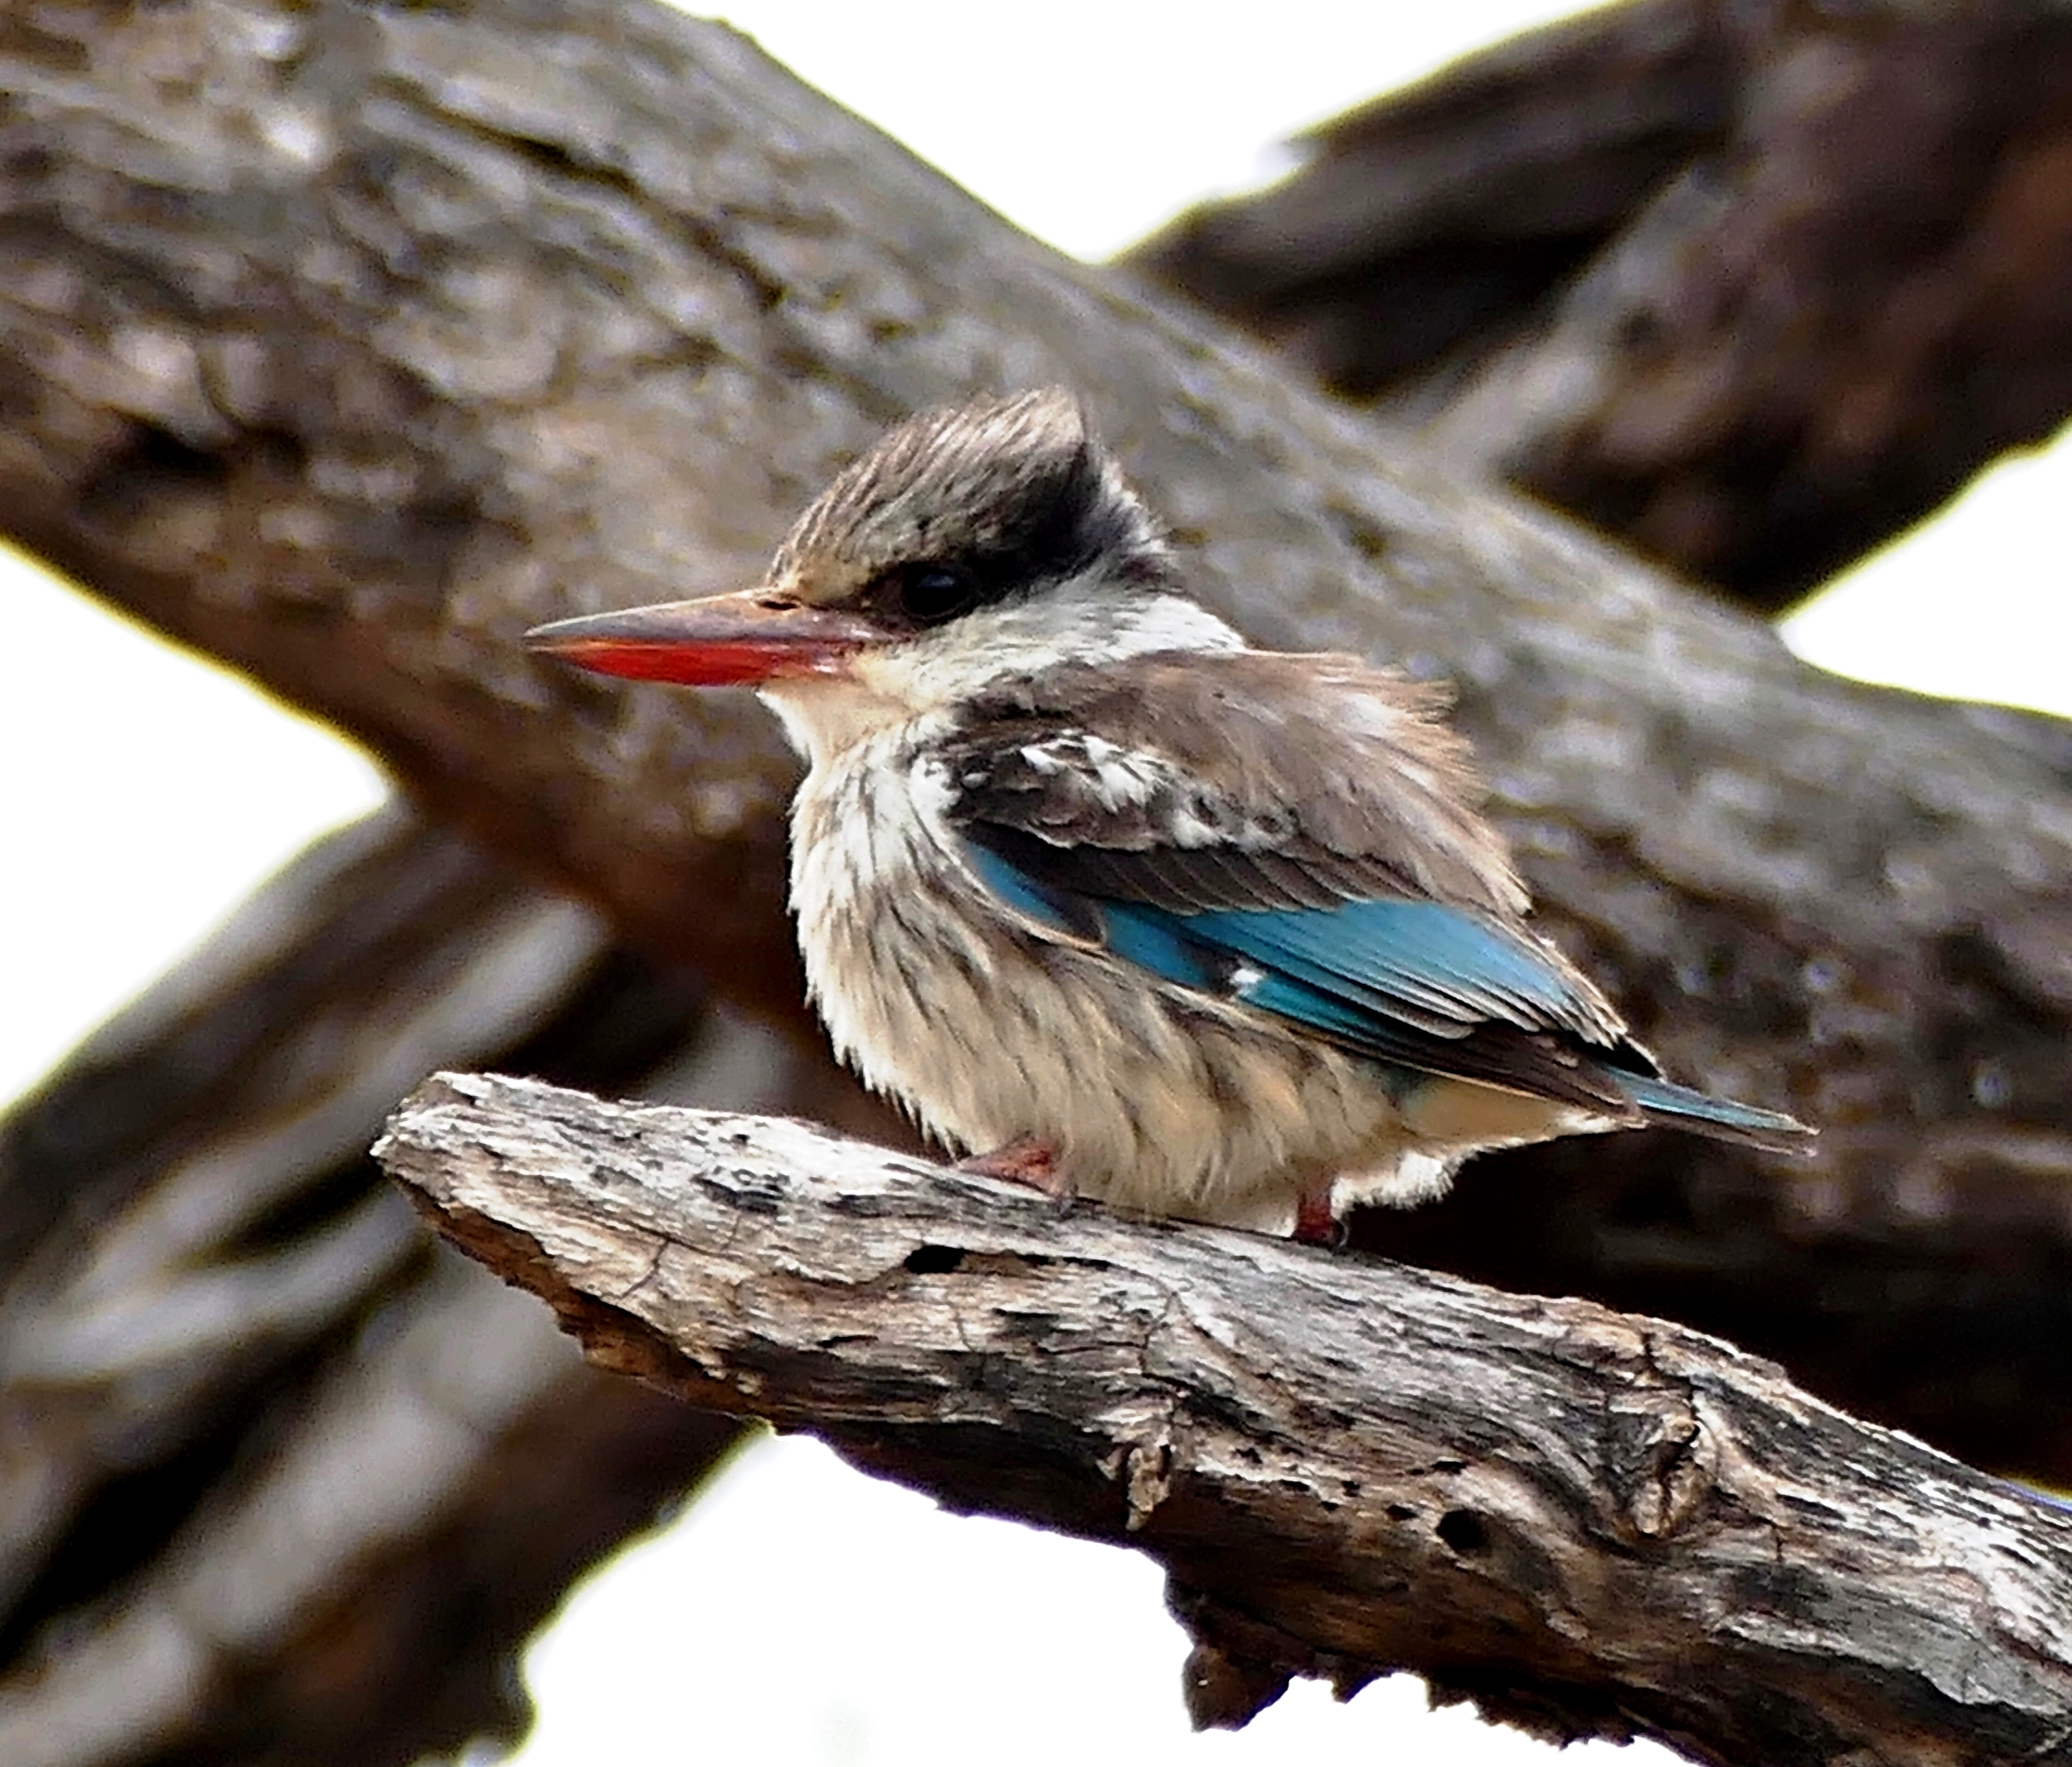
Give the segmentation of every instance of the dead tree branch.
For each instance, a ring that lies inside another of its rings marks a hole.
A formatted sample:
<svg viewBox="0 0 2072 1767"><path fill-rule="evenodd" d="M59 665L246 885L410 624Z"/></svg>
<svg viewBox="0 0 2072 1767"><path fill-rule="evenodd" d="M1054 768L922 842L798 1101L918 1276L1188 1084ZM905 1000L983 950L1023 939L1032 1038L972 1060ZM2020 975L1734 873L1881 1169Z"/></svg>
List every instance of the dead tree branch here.
<svg viewBox="0 0 2072 1767"><path fill-rule="evenodd" d="M1259 193L1206 206L1129 255L1152 278L1256 330L1325 383L1426 424L1434 445L1490 468L1682 571L1759 607L1778 608L1935 507L1998 454L2044 439L2072 413L2072 18L2021 0L1941 6L1874 0L1841 10L1777 1L1630 0L1520 38L1349 114L1308 138L1300 173Z"/></svg>
<svg viewBox="0 0 2072 1767"><path fill-rule="evenodd" d="M1140 1547L1168 1567L1175 1606L1199 1640L1189 1684L1198 1720L1240 1723L1299 1672L1350 1687L1398 1667L1548 1736L1649 1734L1707 1761L1964 1763L2072 1757L2072 1519L1908 1440L1858 1422L1793 1388L1777 1368L1681 1327L1229 1232L1136 1226L1087 1208L1060 1220L1047 1200L779 1120L605 1103L533 1082L447 1074L407 1100L376 1151L444 1233L504 1275L548 1298L594 1360L710 1406L823 1434L852 1458L948 1502Z"/></svg>
<svg viewBox="0 0 2072 1767"><path fill-rule="evenodd" d="M708 1008L696 989L614 954L595 916L523 883L464 843L398 809L333 836L264 888L213 941L102 1031L0 1123L0 1754L9 1767L77 1767L176 1759L262 1767L398 1767L481 1737L515 1737L529 1716L511 1660L572 1579L705 1474L735 1438L733 1426L589 1371L531 1307L456 1257L437 1254L364 1151L398 1094L442 1062L491 1060L594 1086L662 1087L691 1039L707 1097L747 1042L763 1057L767 1083L741 1089L740 1100L838 1112L839 1099L793 1079L781 1044Z"/></svg>
<svg viewBox="0 0 2072 1767"><path fill-rule="evenodd" d="M2057 725L1856 688L1792 662L1762 629L1700 603L1538 510L1485 489L1094 273L1038 248L722 29L618 0L387 9L328 1L286 18L258 0L174 4L115 15L59 9L0 28L0 82L17 95L0 179L11 271L0 288L0 510L14 532L119 602L373 742L423 802L601 905L628 940L689 964L732 999L800 1014L780 878L778 806L792 775L766 718L731 697L612 690L528 662L513 639L540 617L744 581L804 496L889 416L979 384L1077 382L1181 537L1200 593L1268 642L1353 648L1451 677L1551 928L1682 1074L1792 1108L1824 1126L1820 1163L1802 1172L1637 1136L1593 1154L1601 1191L1578 1255L1603 1274L1654 1240L1600 1230L1639 1208L1671 1224L1697 1315L1755 1285L1684 1228L1729 1219L1782 1243L1885 1259L1876 1286L1769 1291L1794 1318L1772 1338L1831 1387L1874 1368L1868 1399L1888 1416L1977 1410L1947 1368L1925 1383L1878 1322L1888 1298L1992 1293L2011 1262L2029 1313L2008 1400L1976 1439L2002 1466L2064 1455L2072 1376L2055 1354L2072 1253L2060 1174L2072 1167L2065 1056L2072 1023L2072 740ZM1940 1313L1909 1341L1953 1351Z"/></svg>

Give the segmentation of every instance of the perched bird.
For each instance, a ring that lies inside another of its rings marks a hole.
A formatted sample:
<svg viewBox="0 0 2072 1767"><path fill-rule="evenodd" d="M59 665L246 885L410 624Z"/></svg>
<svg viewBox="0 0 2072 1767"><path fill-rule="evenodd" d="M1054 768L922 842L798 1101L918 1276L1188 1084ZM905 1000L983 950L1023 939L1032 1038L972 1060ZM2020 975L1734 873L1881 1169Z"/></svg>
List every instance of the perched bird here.
<svg viewBox="0 0 2072 1767"><path fill-rule="evenodd" d="M1529 900L1480 799L1466 742L1441 721L1444 693L1349 656L1266 653L1187 596L1161 531L1066 393L1045 391L915 415L843 471L798 521L759 586L742 593L561 621L527 635L533 648L603 673L694 685L756 684L810 765L792 811L791 901L813 998L843 1058L977 1167L1142 1212L1330 1238L1342 1209L1364 1198L1407 1205L1439 1195L1468 1154L1564 1135L1659 1123L1772 1149L1804 1138L1798 1122L1666 1082L1605 998L1525 921Z"/></svg>

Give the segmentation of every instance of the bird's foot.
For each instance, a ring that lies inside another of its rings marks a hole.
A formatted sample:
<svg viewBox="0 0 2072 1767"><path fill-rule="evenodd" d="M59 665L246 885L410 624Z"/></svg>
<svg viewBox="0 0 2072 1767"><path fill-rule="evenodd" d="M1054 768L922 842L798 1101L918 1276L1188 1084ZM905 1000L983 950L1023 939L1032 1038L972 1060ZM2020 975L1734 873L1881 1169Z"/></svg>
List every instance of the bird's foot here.
<svg viewBox="0 0 2072 1767"><path fill-rule="evenodd" d="M1299 1199L1295 1225L1290 1237L1296 1241L1319 1246L1335 1251L1342 1248L1347 1239L1347 1229L1333 1212L1329 1188L1319 1193L1306 1194Z"/></svg>
<svg viewBox="0 0 2072 1767"><path fill-rule="evenodd" d="M1037 1136L1022 1136L987 1153L971 1155L958 1161L958 1169L1000 1179L1035 1189L1057 1202L1061 1212L1070 1206L1076 1193L1070 1178L1058 1169L1056 1145Z"/></svg>

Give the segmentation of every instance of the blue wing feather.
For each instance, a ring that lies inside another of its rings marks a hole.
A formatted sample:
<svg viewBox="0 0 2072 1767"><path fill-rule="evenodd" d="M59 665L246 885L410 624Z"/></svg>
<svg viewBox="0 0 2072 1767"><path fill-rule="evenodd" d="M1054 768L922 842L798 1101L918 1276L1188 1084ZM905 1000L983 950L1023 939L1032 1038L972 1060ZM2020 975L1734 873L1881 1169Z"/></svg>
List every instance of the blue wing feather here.
<svg viewBox="0 0 2072 1767"><path fill-rule="evenodd" d="M1387 1020L1362 1002L1346 999L1293 970L1270 968L1255 963L1256 976L1246 979L1238 963L1251 960L1209 934L1198 936L1195 922L1204 918L1134 904L1103 904L1109 950L1166 980L1243 1000L1248 1004L1381 1055L1402 1056Z"/></svg>
<svg viewBox="0 0 2072 1767"><path fill-rule="evenodd" d="M1139 662L1136 671L1061 666L1038 684L1018 676L998 698L979 707L928 764L952 792L950 817L973 871L1003 907L1081 949L1093 949L1166 983L1241 1004L1402 1072L1464 1079L1577 1107L1601 1122L1659 1121L1758 1147L1802 1145L1806 1132L1791 1119L1664 1082L1610 1003L1564 957L1522 925L1526 900L1496 833L1474 813L1464 755L1436 747L1435 728L1381 675L1318 673L1315 661L1245 652ZM1342 689L1389 716L1349 719L1364 734L1346 738L1322 710Z"/></svg>
<svg viewBox="0 0 2072 1767"><path fill-rule="evenodd" d="M1433 1066L1430 1039L1456 1040L1494 1021L1528 1031L1557 1028L1590 1036L1593 1003L1576 989L1551 951L1466 911L1430 901L1346 901L1330 907L1189 911L1080 896L1035 879L1002 854L969 842L967 854L981 880L1007 905L1063 933L1097 937L1113 955L1170 983L1230 997L1387 1059Z"/></svg>
<svg viewBox="0 0 2072 1767"><path fill-rule="evenodd" d="M1469 912L1436 902L1364 900L1318 909L1215 912L1188 918L1189 933L1263 966L1284 969L1381 1012L1431 1016L1463 1029L1495 1019L1527 1030L1559 1025L1581 1032L1590 1022L1590 1007L1545 949Z"/></svg>

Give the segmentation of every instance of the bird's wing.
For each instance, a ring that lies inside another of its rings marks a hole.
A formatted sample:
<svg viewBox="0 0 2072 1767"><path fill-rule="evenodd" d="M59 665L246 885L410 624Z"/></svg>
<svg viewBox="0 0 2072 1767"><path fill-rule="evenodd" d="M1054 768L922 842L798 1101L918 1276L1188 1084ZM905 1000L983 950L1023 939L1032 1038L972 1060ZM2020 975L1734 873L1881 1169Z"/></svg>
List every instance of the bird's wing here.
<svg viewBox="0 0 2072 1767"><path fill-rule="evenodd" d="M1646 1074L1655 1070L1608 1002L1569 963L1521 923L1526 901L1499 836L1481 817L1465 745L1439 721L1436 695L1353 660L1240 652L1154 655L1100 669L1071 664L1002 686L976 704L929 757L973 872L1007 906L1054 934L1100 946L1165 981L1228 999L1395 1065L1482 1081L1628 1118L1636 1107L1599 1064Z"/></svg>

